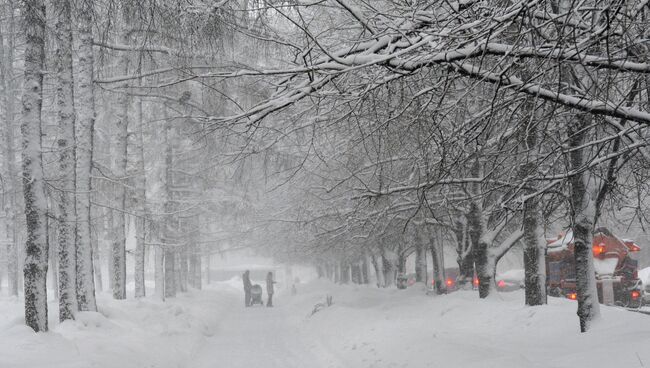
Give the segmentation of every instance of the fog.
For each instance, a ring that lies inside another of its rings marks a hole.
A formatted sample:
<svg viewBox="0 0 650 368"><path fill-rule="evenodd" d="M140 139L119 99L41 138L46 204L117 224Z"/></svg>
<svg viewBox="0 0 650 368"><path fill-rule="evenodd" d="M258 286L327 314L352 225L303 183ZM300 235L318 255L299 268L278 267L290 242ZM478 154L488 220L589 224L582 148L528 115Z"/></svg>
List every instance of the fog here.
<svg viewBox="0 0 650 368"><path fill-rule="evenodd" d="M650 329L650 237L647 206L650 168L647 1L518 1L332 0L316 1L232 0L24 0L0 2L0 190L0 367L445 367L642 367L650 362L647 333Z"/></svg>

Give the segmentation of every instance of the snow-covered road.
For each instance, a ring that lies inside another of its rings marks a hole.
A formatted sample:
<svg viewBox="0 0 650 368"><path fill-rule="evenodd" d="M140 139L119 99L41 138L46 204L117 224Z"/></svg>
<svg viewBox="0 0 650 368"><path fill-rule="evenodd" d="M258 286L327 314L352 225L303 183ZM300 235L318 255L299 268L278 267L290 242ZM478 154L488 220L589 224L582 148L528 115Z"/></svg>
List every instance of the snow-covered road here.
<svg viewBox="0 0 650 368"><path fill-rule="evenodd" d="M245 368L263 367L268 368L313 368L344 367L336 361L336 357L302 331L295 323L288 305L282 303L280 297L276 306L272 308L257 306L247 308L243 307L243 296L233 292L222 291L213 295L221 299L221 318L213 336L207 339L203 345L196 353L196 360L187 366L193 368L212 368L216 367Z"/></svg>

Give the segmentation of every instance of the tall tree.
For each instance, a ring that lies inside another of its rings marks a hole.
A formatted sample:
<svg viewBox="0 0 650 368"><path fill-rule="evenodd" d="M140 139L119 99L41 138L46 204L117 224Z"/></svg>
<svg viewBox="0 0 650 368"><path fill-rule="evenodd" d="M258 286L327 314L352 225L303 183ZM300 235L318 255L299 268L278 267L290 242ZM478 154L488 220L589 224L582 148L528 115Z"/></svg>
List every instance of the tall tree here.
<svg viewBox="0 0 650 368"><path fill-rule="evenodd" d="M42 120L41 115L43 91L43 77L45 54L45 3L41 0L23 0L24 10L23 29L25 34L24 71L24 88L22 102L23 106L21 130L22 138L23 186L27 234L25 248L24 281L25 315L26 324L37 332L48 331L47 287L46 289L48 264L47 222L46 217L47 205L42 157Z"/></svg>
<svg viewBox="0 0 650 368"><path fill-rule="evenodd" d="M568 132L570 152L569 157L571 170L578 173L570 178L571 190L570 200L576 274L576 287L578 306L577 312L579 319L581 332L585 332L589 329L592 322L600 316L600 307L598 298L592 250L592 239L596 210L595 200L596 196L592 186L593 182L588 171L581 171L586 162L586 150L582 147L586 140L586 130L591 120L587 114L580 114L569 123Z"/></svg>
<svg viewBox="0 0 650 368"><path fill-rule="evenodd" d="M56 37L55 62L55 100L58 128L59 175L58 188L58 245L59 317L60 321L74 318L74 314L77 308L76 283L75 214L74 202L75 184L75 170L74 149L75 129L74 125L75 119L73 87L72 41L71 20L71 5L70 0L52 0L52 7L54 14L54 29Z"/></svg>
<svg viewBox="0 0 650 368"><path fill-rule="evenodd" d="M94 283L91 232L91 210L90 206L91 190L91 174L93 158L93 140L95 117L93 77L93 39L92 30L94 15L94 0L82 0L77 4L75 16L78 30L77 53L78 57L77 68L75 72L77 97L76 104L77 117L75 125L76 154L75 177L77 194L75 203L76 217L76 234L75 238L76 248L77 292L78 308L82 311L97 311Z"/></svg>
<svg viewBox="0 0 650 368"><path fill-rule="evenodd" d="M137 121L135 147L135 164L137 172L135 176L135 200L137 216L135 220L136 230L136 243L134 269L135 293L136 298L146 296L145 279L145 248L147 217L149 213L147 205L147 186L145 162L144 149L144 125L143 102L141 97L137 99L136 105Z"/></svg>
<svg viewBox="0 0 650 368"><path fill-rule="evenodd" d="M116 299L126 299L126 234L125 230L126 222L126 215L125 211L126 199L126 190L125 186L126 182L127 154L128 124L128 97L125 87L122 92L117 95L116 132L114 139L114 163L113 172L118 182L115 186L115 198L116 210L113 212L114 226L111 257L112 261L112 283L113 297Z"/></svg>
<svg viewBox="0 0 650 368"><path fill-rule="evenodd" d="M523 222L524 243L525 301L526 305L532 306L546 304L547 300L546 291L545 246L543 227L543 219L539 196L535 196L536 183L528 183L527 193L533 197L524 202ZM537 116L535 103L529 101L525 106L530 107L527 112L529 119L523 132L522 147L523 151L526 155L526 161L522 166L522 180L535 176L537 170L540 142L539 121L533 117Z"/></svg>
<svg viewBox="0 0 650 368"><path fill-rule="evenodd" d="M14 38L15 30L14 5L11 1L3 5L3 15L6 20L6 37L1 37L2 43L0 70L2 82L5 119L4 144L4 161L7 190L9 194L5 203L6 223L6 233L10 240L7 244L6 254L7 260L8 286L10 295L18 295L18 243L17 218L18 204L16 198L19 190L18 173L16 167L15 140L14 131L15 114L14 67Z"/></svg>

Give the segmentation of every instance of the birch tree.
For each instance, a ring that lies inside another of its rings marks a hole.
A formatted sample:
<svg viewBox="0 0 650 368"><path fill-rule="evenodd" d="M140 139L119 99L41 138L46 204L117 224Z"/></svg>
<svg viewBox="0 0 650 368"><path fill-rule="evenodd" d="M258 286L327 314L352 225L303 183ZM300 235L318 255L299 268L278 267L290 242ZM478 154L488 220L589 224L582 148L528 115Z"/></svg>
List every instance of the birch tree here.
<svg viewBox="0 0 650 368"><path fill-rule="evenodd" d="M18 202L16 197L20 190L20 184L17 179L18 173L16 166L15 139L14 133L15 113L15 89L14 52L15 44L14 39L15 29L14 4L9 2L2 5L2 13L6 20L5 37L1 37L2 48L0 55L2 62L0 66L0 77L2 81L4 110L5 116L4 147L5 183L8 195L5 205L6 221L6 234L10 238L6 248L7 260L8 288L10 295L18 295L18 233L17 224Z"/></svg>
<svg viewBox="0 0 650 368"><path fill-rule="evenodd" d="M23 185L27 231L25 247L24 283L25 315L26 324L38 333L48 331L47 280L48 261L47 224L46 216L47 206L42 158L42 120L41 115L43 92L43 75L45 55L45 3L41 0L24 0L23 5L26 10L23 21L25 37L25 72L21 129L22 139L22 157Z"/></svg>
<svg viewBox="0 0 650 368"><path fill-rule="evenodd" d="M126 299L126 235L125 231L126 221L126 190L125 186L126 182L128 125L128 97L124 91L118 94L117 98L116 129L116 133L114 137L114 167L113 172L119 182L115 187L115 200L116 208L113 213L114 223L114 236L112 244L112 263L113 297L116 299ZM124 59L123 63L127 63Z"/></svg>
<svg viewBox="0 0 650 368"><path fill-rule="evenodd" d="M73 319L77 308L76 282L75 213L75 159L74 155L75 127L73 84L71 13L71 4L69 0L55 0L51 3L54 14L54 26L57 46L55 53L55 100L58 128L59 174L58 189L58 240L59 321L63 322L68 319Z"/></svg>
<svg viewBox="0 0 650 368"><path fill-rule="evenodd" d="M76 158L75 170L76 194L75 208L76 214L76 230L75 234L77 279L76 285L78 308L82 311L97 311L95 295L91 233L91 213L90 209L91 185L91 174L93 159L93 140L95 117L93 77L94 73L93 42L92 29L95 9L93 0L84 0L79 2L74 15L77 22L77 32L78 38L76 44L78 55L77 67L74 71L75 76L76 106L77 115L75 124Z"/></svg>
<svg viewBox="0 0 650 368"><path fill-rule="evenodd" d="M587 332L592 322L600 316L600 306L598 300L592 252L592 235L596 213L595 202L595 192L593 188L593 180L589 178L589 173L585 172L572 176L570 181L571 185L571 214L577 282L576 288L578 303L578 314L581 332ZM585 153L579 147L584 144L586 136L585 130L590 121L586 115L579 115L569 126L567 133L569 137L569 147L573 148L570 154L570 167L574 170L579 170L585 163Z"/></svg>
<svg viewBox="0 0 650 368"><path fill-rule="evenodd" d="M135 150L137 172L135 182L135 199L138 216L136 218L136 240L135 263L134 276L135 280L135 298L144 297L146 293L145 284L145 253L146 225L149 214L147 203L147 186L144 150L144 128L143 105L142 98L137 99L137 119Z"/></svg>

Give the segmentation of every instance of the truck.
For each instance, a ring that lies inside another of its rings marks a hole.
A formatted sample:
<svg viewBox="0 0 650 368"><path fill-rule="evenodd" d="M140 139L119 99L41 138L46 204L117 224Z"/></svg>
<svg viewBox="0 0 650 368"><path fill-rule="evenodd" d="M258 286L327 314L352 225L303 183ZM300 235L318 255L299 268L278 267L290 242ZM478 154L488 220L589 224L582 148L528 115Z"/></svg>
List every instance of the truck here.
<svg viewBox="0 0 650 368"><path fill-rule="evenodd" d="M593 236L592 248L599 303L634 308L640 307L643 302L643 288L638 276L638 262L629 256L641 249L633 240L623 240L611 233L607 228L602 227L595 230ZM567 233L561 234L555 239L547 239L546 267L547 281L547 288L549 295L558 297L562 296L573 300L577 299L573 233L569 230Z"/></svg>

